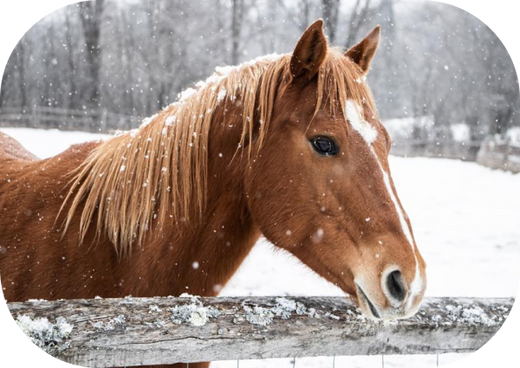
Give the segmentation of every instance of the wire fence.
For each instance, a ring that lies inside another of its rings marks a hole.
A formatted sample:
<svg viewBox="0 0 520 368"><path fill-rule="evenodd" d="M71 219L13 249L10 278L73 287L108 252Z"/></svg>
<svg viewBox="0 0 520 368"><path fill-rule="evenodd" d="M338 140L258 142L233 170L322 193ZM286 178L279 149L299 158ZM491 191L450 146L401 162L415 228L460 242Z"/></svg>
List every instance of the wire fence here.
<svg viewBox="0 0 520 368"><path fill-rule="evenodd" d="M213 362L209 368L317 368L347 368L358 367L383 368L396 367L407 368L411 367L432 368L445 368L454 366L469 359L477 354L476 352L472 354L460 353L425 355L378 355L358 357L346 356L337 356L313 358L297 357L288 359L248 360L238 359L235 361L223 361ZM193 364L186 363L182 368L193 368Z"/></svg>
<svg viewBox="0 0 520 368"><path fill-rule="evenodd" d="M337 356L314 358L306 358L302 357L289 359L250 360L238 359L235 361L219 361L211 363L210 368L350 368L354 367L387 368L394 367L407 368L411 367L432 368L447 368L466 361L477 354L452 353L453 354L418 355L406 355L394 356L382 355L366 357ZM194 368L195 364L186 363L180 368Z"/></svg>

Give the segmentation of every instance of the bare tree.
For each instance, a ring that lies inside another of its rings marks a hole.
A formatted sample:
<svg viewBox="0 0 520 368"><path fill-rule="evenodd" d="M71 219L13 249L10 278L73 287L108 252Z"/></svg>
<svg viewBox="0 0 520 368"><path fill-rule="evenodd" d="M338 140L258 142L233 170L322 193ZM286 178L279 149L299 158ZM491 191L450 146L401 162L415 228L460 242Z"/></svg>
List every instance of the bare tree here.
<svg viewBox="0 0 520 368"><path fill-rule="evenodd" d="M231 35L231 40L232 44L231 53L231 64L236 65L239 61L240 41L240 37L242 28L244 12L245 4L245 0L232 0L232 12Z"/></svg>
<svg viewBox="0 0 520 368"><path fill-rule="evenodd" d="M299 24L299 30L302 32L308 27L311 21L310 19L311 5L311 0L300 0L298 4Z"/></svg>
<svg viewBox="0 0 520 368"><path fill-rule="evenodd" d="M352 7L350 18L348 23L348 27L346 41L344 46L348 48L352 46L359 36L359 34L364 22L371 10L371 0L357 0L353 8Z"/></svg>
<svg viewBox="0 0 520 368"><path fill-rule="evenodd" d="M65 29L64 46L67 52L67 62L69 73L77 73L77 62L75 56L75 48L73 42L74 37L72 33L73 24L71 18L75 15L72 11L73 7L67 7L65 10ZM70 78L69 94L70 96L68 106L69 109L75 109L79 107L78 95L77 78Z"/></svg>
<svg viewBox="0 0 520 368"><path fill-rule="evenodd" d="M180 7L178 2L167 0L113 1L99 0L75 5L38 23L24 37L11 56L2 80L0 106L29 108L41 104L73 109L85 106L97 110L100 104L114 112L129 115L148 116L174 100L177 93L210 74L216 66L239 63L243 57L252 57L272 52L290 52L302 30L317 16L324 17L330 41L334 44L343 43L349 48L377 24L381 24L382 36L377 58L369 77L382 119L417 117L416 129L412 133L417 140L445 143L449 141L452 125L462 123L469 127L470 138L478 143L489 134L503 134L512 126L520 125L517 112L520 104L517 79L511 60L497 37L483 24L471 16L447 5L425 4L394 6L399 0L320 0L217 0L213 1L193 0ZM425 128L424 121L435 122Z"/></svg>
<svg viewBox="0 0 520 368"><path fill-rule="evenodd" d="M85 49L86 60L89 72L89 76L91 80L88 96L86 103L92 106L99 106L100 102L100 87L101 49L100 44L101 24L105 2L105 0L97 0L95 1L86 1L79 3L80 16L83 28L83 32L86 51Z"/></svg>
<svg viewBox="0 0 520 368"><path fill-rule="evenodd" d="M322 0L322 4L323 16L325 25L325 29L328 35L330 43L334 43L336 36L339 12L340 0Z"/></svg>
<svg viewBox="0 0 520 368"><path fill-rule="evenodd" d="M18 51L16 52L18 75L19 73L20 89L20 106L25 107L28 105L27 90L26 61L26 45L24 41L21 41L18 45Z"/></svg>

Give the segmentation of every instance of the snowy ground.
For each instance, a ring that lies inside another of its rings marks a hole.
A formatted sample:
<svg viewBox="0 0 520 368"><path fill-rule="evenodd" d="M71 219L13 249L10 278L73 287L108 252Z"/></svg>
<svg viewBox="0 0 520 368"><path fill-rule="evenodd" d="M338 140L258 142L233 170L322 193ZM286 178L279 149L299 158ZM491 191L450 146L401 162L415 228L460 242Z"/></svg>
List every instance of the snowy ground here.
<svg viewBox="0 0 520 368"><path fill-rule="evenodd" d="M401 200L411 219L419 248L428 265L428 283L427 296L481 296L486 297L515 296L520 276L520 175L491 170L472 163L438 159L391 157L391 164L393 176ZM261 240L229 283L222 291L222 295L343 295L339 289L321 279L296 259L282 251L273 251L273 246ZM39 157L47 157L60 152L71 144L103 137L99 135L84 133L2 128L0 130L12 136ZM435 367L437 362L437 356L384 356L385 367ZM382 356L365 357L336 357L335 367L381 367ZM240 361L240 368L293 367L292 359L273 359L258 361ZM333 367L333 357L297 358L295 367L299 368L310 367ZM448 354L439 356L440 365L460 359L463 355ZM237 362L214 362L212 368L229 368L237 366Z"/></svg>

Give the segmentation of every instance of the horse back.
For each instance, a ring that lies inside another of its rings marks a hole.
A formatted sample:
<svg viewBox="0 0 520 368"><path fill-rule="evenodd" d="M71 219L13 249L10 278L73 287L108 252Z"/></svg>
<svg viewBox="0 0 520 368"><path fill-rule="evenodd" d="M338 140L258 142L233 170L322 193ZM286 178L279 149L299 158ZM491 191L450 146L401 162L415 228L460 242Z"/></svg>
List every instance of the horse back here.
<svg viewBox="0 0 520 368"><path fill-rule="evenodd" d="M62 239L59 222L56 226L59 210L70 187L70 180L75 168L81 165L92 150L99 145L99 142L90 142L72 146L67 150L53 157L40 160L28 152L14 139L0 133L0 273L4 295L7 301L23 301L35 295L42 299L45 291L45 298L50 298L58 289L51 281L56 282L59 275L66 275L65 267L74 268L70 260L79 259L71 254L80 250L77 243L78 235L74 234L67 240ZM69 288L77 288L77 283L70 282ZM83 274L87 274L86 267L95 268L91 265L86 265ZM88 246L80 248L88 251ZM102 262L109 262L105 258Z"/></svg>
<svg viewBox="0 0 520 368"><path fill-rule="evenodd" d="M0 132L0 160L7 159L16 159L26 161L34 161L39 159L36 156L27 150L17 141L11 137L4 133Z"/></svg>

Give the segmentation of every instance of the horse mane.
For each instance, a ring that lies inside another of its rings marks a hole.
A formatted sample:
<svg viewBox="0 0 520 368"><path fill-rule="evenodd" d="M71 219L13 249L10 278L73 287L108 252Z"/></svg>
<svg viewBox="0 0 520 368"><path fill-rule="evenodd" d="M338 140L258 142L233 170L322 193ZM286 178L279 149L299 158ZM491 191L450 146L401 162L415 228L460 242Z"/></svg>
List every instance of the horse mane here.
<svg viewBox="0 0 520 368"><path fill-rule="evenodd" d="M120 257L130 253L134 244L141 246L151 227L158 228L169 222L189 221L194 205L201 213L205 204L208 166L208 139L213 115L219 104L233 104L240 99L242 106L242 130L240 143L237 150L243 152L247 142L253 142L255 111L261 119L255 150L260 150L268 129L277 92L281 83L287 83L291 80L290 69L291 54L279 55L271 55L234 67L217 68L215 73L205 81L181 93L179 100L152 117L145 119L139 128L114 137L102 143L94 149L80 167L73 172L72 186L61 208L60 213L71 199L71 204L67 211L63 231L67 230L77 210L82 211L79 227L79 241L83 242L90 226L96 226L94 243L103 235L108 236ZM346 120L345 102L350 99L367 106L376 114L372 96L357 65L337 50L329 49L326 59L319 70L315 115L324 104L329 105L333 115L339 105ZM251 155L253 144L248 144L248 159Z"/></svg>

